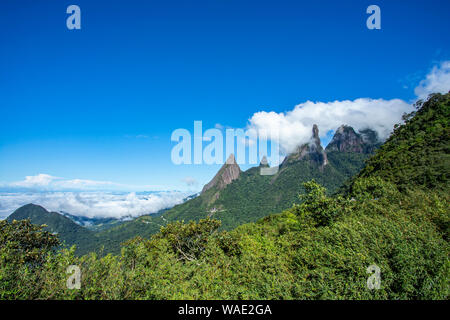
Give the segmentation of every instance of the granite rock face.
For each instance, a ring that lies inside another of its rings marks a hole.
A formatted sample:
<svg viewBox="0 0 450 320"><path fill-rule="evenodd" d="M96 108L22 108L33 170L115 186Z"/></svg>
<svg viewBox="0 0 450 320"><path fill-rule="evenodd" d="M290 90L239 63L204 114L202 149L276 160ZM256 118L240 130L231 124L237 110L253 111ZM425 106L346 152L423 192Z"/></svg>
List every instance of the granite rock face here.
<svg viewBox="0 0 450 320"><path fill-rule="evenodd" d="M352 127L345 125L341 125L336 131L331 142L327 145L326 150L328 152L334 152L332 151L342 152L370 153L374 151L374 150L378 144L378 138L376 132L370 129L361 130L357 133Z"/></svg>
<svg viewBox="0 0 450 320"><path fill-rule="evenodd" d="M361 130L357 133L352 127L345 125L341 125L336 131L332 140L325 149L322 147L319 135L319 129L315 123L312 128L312 135L308 142L298 146L295 151L287 156L282 163L280 170L291 164L301 161L308 161L322 169L329 164L327 152L343 152L368 154L374 151L374 149L380 145L376 132L370 129ZM225 163L211 181L203 187L202 193L210 189L214 188L218 191L222 190L232 182L240 177L241 171L239 166L236 162L234 155L232 153ZM267 157L263 156L259 167L264 169L269 167Z"/></svg>
<svg viewBox="0 0 450 320"><path fill-rule="evenodd" d="M239 166L236 162L235 158L233 154L231 154L224 165L221 168L211 181L203 187L202 193L214 187L219 190L223 189L229 184L233 181L239 178L241 171Z"/></svg>
<svg viewBox="0 0 450 320"><path fill-rule="evenodd" d="M312 130L312 136L309 142L302 145L298 147L296 151L292 153L287 157L286 157L281 166L283 167L290 163L297 161L304 160L308 160L313 162L317 164L322 167L327 166L328 162L327 156L325 151L321 145L321 142L319 136L319 130L316 124L314 124Z"/></svg>

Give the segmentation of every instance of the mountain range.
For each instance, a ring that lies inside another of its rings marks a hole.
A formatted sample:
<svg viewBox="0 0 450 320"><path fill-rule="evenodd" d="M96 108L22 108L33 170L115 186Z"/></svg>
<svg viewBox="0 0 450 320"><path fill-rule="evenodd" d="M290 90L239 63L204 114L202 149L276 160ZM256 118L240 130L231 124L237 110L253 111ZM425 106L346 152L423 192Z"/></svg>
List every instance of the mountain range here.
<svg viewBox="0 0 450 320"><path fill-rule="evenodd" d="M136 236L149 237L169 222L181 220L188 221L209 217L221 220L223 230L230 230L242 224L255 221L270 214L282 211L301 201L297 196L304 192L303 183L312 179L325 186L330 194L335 192L351 177L360 171L365 161L381 144L375 131L368 129L357 132L350 126L342 125L336 131L331 141L326 148L322 147L318 128L315 124L312 129L311 139L307 143L301 144L285 158L274 175L261 175L261 168L268 168L267 159L263 158L259 166L242 171L232 154L209 183L204 186L200 194L170 209L151 215L145 215L130 221L120 221L113 219L90 219L65 213L49 212L40 206L29 204L18 209L8 217L8 221L26 219L36 224L47 224L47 230L57 233L68 246L77 245L77 253L82 254L104 248L104 252L120 253L120 243Z"/></svg>

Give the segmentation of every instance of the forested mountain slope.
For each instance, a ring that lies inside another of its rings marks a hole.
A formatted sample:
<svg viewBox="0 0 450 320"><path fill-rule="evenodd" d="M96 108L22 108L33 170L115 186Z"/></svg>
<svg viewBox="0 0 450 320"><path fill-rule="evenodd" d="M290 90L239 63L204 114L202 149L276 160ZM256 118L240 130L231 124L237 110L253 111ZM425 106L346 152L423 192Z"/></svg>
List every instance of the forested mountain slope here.
<svg viewBox="0 0 450 320"><path fill-rule="evenodd" d="M378 142L377 138L366 142L361 138L354 145L356 150L331 150L326 152L320 144L317 125L313 127L312 134L312 143L307 143L298 147L296 151L286 157L276 175L260 175L260 169L263 165L251 168L244 172L241 172L238 178L234 179L225 187L218 188L210 187L197 198L177 206L166 212L164 216L168 221L197 219L211 217L222 221L222 228L231 229L241 224L254 221L269 214L278 212L291 207L294 203L299 202L298 194L304 192L303 183L310 180L314 179L326 187L329 193L333 193L348 179L357 173L363 166L365 161L373 150L366 146L375 146ZM348 137L340 138L341 144L350 143ZM346 127L353 131L354 135L360 137L351 127ZM332 142L336 140L336 134Z"/></svg>
<svg viewBox="0 0 450 320"><path fill-rule="evenodd" d="M98 248L99 244L94 232L77 224L70 219L56 212L50 212L38 205L28 204L18 209L7 218L8 221L29 219L31 223L38 225L46 225L45 230L56 233L61 242L63 242L68 246L76 245L80 249L79 254L85 253Z"/></svg>
<svg viewBox="0 0 450 320"><path fill-rule="evenodd" d="M330 148L324 150L320 142L318 127L314 126L312 130L311 142L301 145L292 153L286 157L275 175L261 175L260 170L265 164L251 168L244 172L241 171L232 154L223 166L209 183L205 185L201 194L197 197L164 212L154 215L147 215L103 229L98 230L95 234L77 225L74 229L77 233L73 236L73 229L69 235L62 235L61 239L68 239L67 244L77 244L77 252L83 254L104 247L104 252L119 253L121 243L136 236L149 237L170 222L181 220L187 221L207 218L213 218L221 221L221 229L230 230L242 224L255 221L263 217L286 209L299 202L298 194L304 192L303 183L312 179L326 187L329 193L335 192L345 181L358 172L378 141L375 133L369 129L365 131L365 135L371 134L371 140L363 139L363 135L354 131L351 127L343 126L338 129L330 144ZM45 214L38 220L32 218L32 222L45 223ZM84 230L89 239L85 235L78 230ZM66 228L55 232L65 232ZM50 224L50 230L54 230Z"/></svg>
<svg viewBox="0 0 450 320"><path fill-rule="evenodd" d="M443 95L435 94L425 103L420 102L415 106L419 109L404 117L406 124L395 128L394 133L382 146L378 152L369 161L363 170L358 174L356 179L366 177L377 176L393 183L403 190L415 186L427 189L448 189L448 180L450 173L450 131L449 127L450 115L450 94Z"/></svg>

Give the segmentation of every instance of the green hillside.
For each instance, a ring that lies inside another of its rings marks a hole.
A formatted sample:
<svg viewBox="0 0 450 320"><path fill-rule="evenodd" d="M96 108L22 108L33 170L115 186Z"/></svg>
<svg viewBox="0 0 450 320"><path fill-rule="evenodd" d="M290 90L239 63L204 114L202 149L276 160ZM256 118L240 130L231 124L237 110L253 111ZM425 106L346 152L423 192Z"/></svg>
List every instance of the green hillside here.
<svg viewBox="0 0 450 320"><path fill-rule="evenodd" d="M363 170L359 173L358 178L370 177L375 175L393 183L402 190L412 187L420 187L424 189L439 189L448 190L448 180L450 173L450 131L449 127L450 115L450 95L434 94L426 103L420 102L416 105L417 111L405 116L406 125L396 127L394 133L384 144L376 155L372 157Z"/></svg>
<svg viewBox="0 0 450 320"><path fill-rule="evenodd" d="M30 205L25 206L17 210L9 219L31 219L31 223L48 225L47 230L58 233L68 246L77 245L77 254L85 254L91 251L120 254L121 243L136 236L147 238L156 233L168 223L181 220L188 221L198 221L205 218L213 218L221 221L220 230L230 230L245 223L253 222L272 213L276 213L289 208L295 203L299 203L298 194L304 192L303 183L313 179L325 186L330 194L336 191L346 181L360 170L369 155L367 153L331 151L327 152L328 161L327 165L317 162L317 158L323 159L314 155L316 150L311 151L311 156L299 159L300 149L305 147L300 146L298 151L288 156L280 168L279 172L273 176L260 174L261 166L251 168L242 173L236 163L233 165L235 174L240 171L239 177L226 185L222 181L221 174L226 174L227 165L221 168L210 184L210 188L205 188L201 195L173 208L154 215L147 215L129 221L117 223L111 223L107 226L94 229L80 226L64 216L53 212L48 212L42 207ZM317 135L317 141L319 152L324 153ZM353 135L357 135L349 126ZM361 140L361 145L367 145ZM346 143L345 139L339 143ZM376 143L375 139L370 145Z"/></svg>
<svg viewBox="0 0 450 320"><path fill-rule="evenodd" d="M224 184L221 175L227 175L227 165L220 169L210 184L210 188L205 188L201 195L171 209L162 211L157 214L147 215L125 222L114 221L98 227L89 229L81 226L56 213L47 213L45 209L38 207L34 208L34 214L28 205L20 209L20 218L17 214L10 216L16 220L30 218L32 223L41 224L48 224L47 230L59 233L61 239L65 241L68 246L75 244L77 248L77 254L85 254L91 251L120 254L121 243L136 236L147 238L156 233L168 223L181 220L188 221L192 220L197 221L206 218L213 218L221 221L220 230L230 230L245 223L253 222L270 214L279 212L289 208L295 203L299 203L298 194L304 192L303 183L313 179L326 187L329 194L333 193L346 181L360 170L369 155L363 151L363 147L375 145L377 138L373 137L371 143L366 143L349 127L345 127L353 136L360 140L356 146L360 152L351 152L331 151L325 152L328 159L326 165L322 164L323 159L314 155L315 149L305 158L299 159L300 149L306 146L300 146L298 151L290 155L281 166L279 172L274 176L260 174L260 167L253 167L242 173L236 163L232 166L234 174L240 173L239 177L228 184ZM341 137L339 141L340 146L344 146L347 141ZM323 148L319 146L319 152L324 152ZM317 145L321 143L317 135ZM331 147L337 141L332 140ZM317 163L318 158L322 159ZM77 221L81 220L76 216Z"/></svg>
<svg viewBox="0 0 450 320"><path fill-rule="evenodd" d="M252 168L247 171L220 193L219 197L210 207L217 207L217 212L209 216L222 221L222 227L228 230L236 227L241 224L255 221L269 214L276 213L291 207L295 203L299 203L298 194L304 192L303 182L314 179L328 188L329 193L335 192L342 183L360 170L368 156L364 154L354 153L341 154L334 152L328 155L330 163L322 169L314 163L300 160L281 169L277 175L273 176L260 175L259 168ZM178 208L173 208L172 212L177 220L182 219L189 220L190 214L195 208L177 215ZM208 215L204 214L202 219Z"/></svg>
<svg viewBox="0 0 450 320"><path fill-rule="evenodd" d="M329 194L334 193L348 179L360 171L369 155L365 153L332 151L327 153L328 164L324 166L310 159L297 159L292 154L281 167L278 173L272 176L260 174L260 167L254 167L242 172L238 178L225 186L214 186L206 190L199 196L164 212L161 216L144 216L98 233L99 244L104 245L106 252L120 253L120 243L136 236L147 237L159 231L160 227L170 222L182 220L187 221L208 218L216 219L221 221L220 230L230 230L242 224L255 221L270 214L279 212L289 208L295 203L299 202L298 194L304 192L303 182L314 179L327 188ZM219 175L224 169L226 165L219 171ZM213 179L218 179L218 175Z"/></svg>
<svg viewBox="0 0 450 320"><path fill-rule="evenodd" d="M316 140L317 148L302 152L308 145L299 146L299 150L289 155L281 165L279 171L274 175L260 175L260 166L251 168L241 173L239 177L223 188L213 187L205 191L198 197L185 203L178 205L164 213L163 217L168 221L185 220L196 220L207 217L222 220L221 229L229 230L247 222L253 222L269 214L279 212L286 209L299 202L298 194L304 192L303 182L313 179L325 186L330 194L335 192L348 179L360 171L370 153L364 153L362 147L360 152L346 152L334 151L326 152L327 163L324 163L323 156L324 151L320 145L317 126L312 130ZM361 139L360 145L366 145ZM300 154L307 154L300 158ZM375 141L369 145L375 145Z"/></svg>
<svg viewBox="0 0 450 320"><path fill-rule="evenodd" d="M28 204L18 209L10 215L7 219L10 222L14 220L22 220L29 219L32 224L39 225L46 225L45 230L57 234L60 241L64 244L68 246L76 245L78 254L84 254L96 249L99 245L95 233L77 224L70 219L56 212L50 212L38 205Z"/></svg>

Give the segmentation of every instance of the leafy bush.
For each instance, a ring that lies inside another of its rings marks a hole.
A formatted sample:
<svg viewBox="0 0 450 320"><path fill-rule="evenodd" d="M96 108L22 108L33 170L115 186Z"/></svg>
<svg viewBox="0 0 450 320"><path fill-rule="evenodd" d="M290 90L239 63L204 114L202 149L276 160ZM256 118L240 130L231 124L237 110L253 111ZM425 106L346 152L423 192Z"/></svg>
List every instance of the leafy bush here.
<svg viewBox="0 0 450 320"><path fill-rule="evenodd" d="M296 211L304 218L308 215L311 215L313 219L318 226L325 226L331 224L338 216L346 200L342 196L332 197L328 197L326 194L326 189L318 184L313 180L310 181L303 184L307 194L300 195L299 198L302 200L301 204L294 207Z"/></svg>
<svg viewBox="0 0 450 320"><path fill-rule="evenodd" d="M180 260L186 260L190 261L197 260L202 252L204 251L210 235L220 227L220 221L212 219L203 219L196 223L192 221L185 225L182 221L175 222L161 228L160 233L155 236L154 239L160 239L162 238L167 240L174 252L178 254Z"/></svg>

